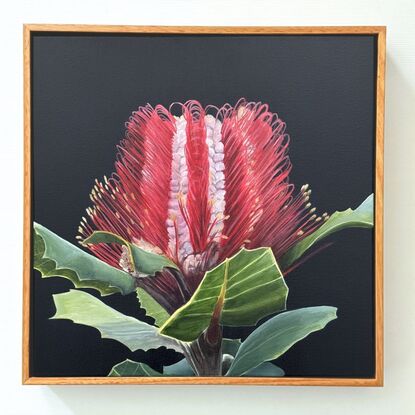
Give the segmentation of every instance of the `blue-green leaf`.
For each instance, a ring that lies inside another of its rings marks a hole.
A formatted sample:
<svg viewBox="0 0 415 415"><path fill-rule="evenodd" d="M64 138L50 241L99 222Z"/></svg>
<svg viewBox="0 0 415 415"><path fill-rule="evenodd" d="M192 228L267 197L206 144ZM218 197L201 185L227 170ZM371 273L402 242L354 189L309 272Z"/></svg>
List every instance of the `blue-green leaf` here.
<svg viewBox="0 0 415 415"><path fill-rule="evenodd" d="M70 280L76 288L93 288L99 291L103 295L107 295L119 292L126 294L133 292L135 289L135 283L133 278L129 274L124 272L109 265L95 257L83 251L79 248L63 239L40 224L34 223L34 268L38 270L44 278L51 277L62 277Z"/></svg>
<svg viewBox="0 0 415 415"><path fill-rule="evenodd" d="M285 270L305 253L312 246L333 233L346 228L351 228L355 227L360 228L369 228L373 227L373 193L367 197L367 198L359 207L354 210L350 208L344 211L337 211L333 213L325 223L314 232L303 239L291 248L279 259L279 263L282 269Z"/></svg>
<svg viewBox="0 0 415 415"><path fill-rule="evenodd" d="M184 359L172 365L165 366L162 373L155 370L146 364L126 359L126 360L114 366L108 376L113 377L160 377L165 376L176 377L189 377L194 376L194 373L186 359Z"/></svg>
<svg viewBox="0 0 415 415"><path fill-rule="evenodd" d="M137 288L137 296L140 303L141 308L145 310L147 315L151 317L155 320L155 324L159 327L170 317L169 313L149 294L145 290L141 288Z"/></svg>
<svg viewBox="0 0 415 415"><path fill-rule="evenodd" d="M163 368L163 373L158 372L146 364L139 362L137 362L127 359L117 364L113 367L108 375L110 377L189 377L193 377L195 376L194 372L186 359L185 358L176 363ZM256 368L242 375L246 377L279 377L284 376L284 372L281 368L271 363L267 362L260 365ZM226 356L233 358L229 355L225 355L223 360L226 360Z"/></svg>
<svg viewBox="0 0 415 415"><path fill-rule="evenodd" d="M131 263L133 266L135 271L148 275L153 275L157 272L162 270L164 267L168 267L177 269L177 266L165 256L153 253L140 248L136 245L127 241L121 237L110 232L102 231L95 231L87 238L83 242L84 245L90 244L109 243L113 243L126 246L129 250Z"/></svg>
<svg viewBox="0 0 415 415"><path fill-rule="evenodd" d="M251 370L249 370L241 376L248 377L280 377L285 375L284 371L279 367L269 362L265 362ZM234 360L235 355L229 354L224 353L222 363L222 373L225 375L228 371ZM233 344L236 345L236 343Z"/></svg>
<svg viewBox="0 0 415 415"><path fill-rule="evenodd" d="M285 375L285 372L279 367L269 362L264 362L255 368L246 372L246 373L241 376L248 377L281 377Z"/></svg>
<svg viewBox="0 0 415 415"><path fill-rule="evenodd" d="M235 356L241 344L241 340L239 339L230 339L224 338L222 341L222 353L224 354L228 354L232 356Z"/></svg>
<svg viewBox="0 0 415 415"><path fill-rule="evenodd" d="M56 314L51 318L56 319L70 319L75 323L90 326L100 331L102 338L106 338L116 340L128 347L131 351L155 349L163 346L177 351L182 352L181 344L174 339L160 335L157 328L134 318L120 313L86 292L75 290L70 290L69 292L53 295L56 308Z"/></svg>
<svg viewBox="0 0 415 415"><path fill-rule="evenodd" d="M242 344L239 349L226 376L241 376L259 366L260 364L277 358L287 351L293 345L313 332L323 329L329 322L337 318L336 313L337 308L328 306L320 306L300 309L279 314L266 322L253 331Z"/></svg>
<svg viewBox="0 0 415 415"><path fill-rule="evenodd" d="M163 369L163 375L166 376L195 376L194 372L186 359L185 358L180 361L172 365L166 366Z"/></svg>
<svg viewBox="0 0 415 415"><path fill-rule="evenodd" d="M110 377L153 377L162 376L162 374L156 371L149 366L143 363L140 363L127 359L122 362L117 364L113 367L108 375Z"/></svg>

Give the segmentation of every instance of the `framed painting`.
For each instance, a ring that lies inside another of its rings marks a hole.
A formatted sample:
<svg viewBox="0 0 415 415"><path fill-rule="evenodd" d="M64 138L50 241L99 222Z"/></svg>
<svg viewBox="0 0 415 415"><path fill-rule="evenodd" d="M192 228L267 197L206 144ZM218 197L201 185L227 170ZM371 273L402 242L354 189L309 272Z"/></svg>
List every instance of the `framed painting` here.
<svg viewBox="0 0 415 415"><path fill-rule="evenodd" d="M24 25L24 140L25 146L23 384L220 384L379 386L383 384L383 284L382 280L383 150L385 27L152 27L67 25Z"/></svg>

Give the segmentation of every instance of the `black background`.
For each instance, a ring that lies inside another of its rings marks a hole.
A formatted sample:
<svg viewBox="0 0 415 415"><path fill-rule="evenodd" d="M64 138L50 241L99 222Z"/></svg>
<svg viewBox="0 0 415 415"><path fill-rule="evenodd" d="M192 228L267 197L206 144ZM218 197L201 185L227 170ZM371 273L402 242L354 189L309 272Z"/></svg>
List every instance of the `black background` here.
<svg viewBox="0 0 415 415"><path fill-rule="evenodd" d="M372 36L254 36L80 35L51 33L33 35L32 64L33 199L33 219L74 244L79 220L90 203L88 195L95 179L112 173L116 144L123 135L125 122L133 110L146 103L169 105L173 101L200 100L204 105L234 103L241 97L264 102L286 122L291 139L290 156L294 166L291 179L297 186L310 182L313 191L312 200L321 213L358 206L373 190L376 39ZM338 319L294 346L276 362L290 376L321 377L373 377L374 371L373 233L366 229L349 229L332 236L333 245L287 276L289 289L288 309L319 305L338 306ZM101 339L97 330L65 320L48 320L55 312L51 294L68 291L72 283L60 278L43 279L34 271L32 282L31 323L31 376L105 376L113 365L127 358L143 361L158 369L165 363L177 361L180 355L166 350L133 353L116 341ZM132 293L125 297L118 295L103 298L105 302L127 314L144 318ZM231 330L230 335L247 335L251 329Z"/></svg>

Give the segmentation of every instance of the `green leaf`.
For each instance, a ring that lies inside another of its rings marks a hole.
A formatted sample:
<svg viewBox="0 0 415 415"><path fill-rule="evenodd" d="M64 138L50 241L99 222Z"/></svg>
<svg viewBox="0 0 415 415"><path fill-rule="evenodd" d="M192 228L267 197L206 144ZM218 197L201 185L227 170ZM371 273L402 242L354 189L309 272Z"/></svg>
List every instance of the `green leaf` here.
<svg viewBox="0 0 415 415"><path fill-rule="evenodd" d="M170 317L169 313L149 294L145 290L141 288L137 288L136 293L137 291L137 296L140 303L141 308L145 310L147 315L151 317L155 320L155 324L159 327Z"/></svg>
<svg viewBox="0 0 415 415"><path fill-rule="evenodd" d="M241 340L239 339L230 339L224 338L222 341L222 353L224 354L228 354L232 356L235 356L241 344Z"/></svg>
<svg viewBox="0 0 415 415"><path fill-rule="evenodd" d="M101 301L86 292L75 290L70 290L69 292L53 295L56 308L56 314L51 318L56 319L70 319L75 323L89 326L95 328L100 331L102 338L107 338L119 341L132 351L135 351L140 349L146 351L164 346L182 353L180 343L173 339L160 335L157 328L134 318L123 314L106 305Z"/></svg>
<svg viewBox="0 0 415 415"><path fill-rule="evenodd" d="M222 376L227 373L235 357L229 354L223 354L222 357Z"/></svg>
<svg viewBox="0 0 415 415"><path fill-rule="evenodd" d="M326 222L314 232L306 237L296 244L285 253L279 261L279 263L282 269L286 269L304 254L307 250L327 236L342 229L355 227L362 228L369 228L373 227L373 193L367 197L367 198L359 207L354 210L350 208L344 211L335 211Z"/></svg>
<svg viewBox="0 0 415 415"><path fill-rule="evenodd" d="M163 369L163 375L166 376L195 376L193 369L192 369L187 360L188 359L182 359L182 360L172 365L166 366Z"/></svg>
<svg viewBox="0 0 415 415"><path fill-rule="evenodd" d="M108 375L110 377L153 377L162 376L161 373L156 371L149 366L143 363L140 363L127 359L122 362L117 364L113 367Z"/></svg>
<svg viewBox="0 0 415 415"><path fill-rule="evenodd" d="M262 318L268 315L285 309L288 290L281 272L270 248L259 248L252 250L242 249L237 254L206 273L201 283L189 301L173 313L160 329L161 333L187 342L195 340L209 325L214 311L217 306L222 307L220 321L222 325L231 326L245 326L254 325Z"/></svg>
<svg viewBox="0 0 415 415"><path fill-rule="evenodd" d="M319 306L315 307L304 308L279 314L266 322L253 331L241 345L229 370L226 376L240 376L257 367L264 362L272 360L277 358L287 351L293 345L307 336L311 333L322 329L331 321L337 318L336 314L337 308L328 306Z"/></svg>
<svg viewBox="0 0 415 415"><path fill-rule="evenodd" d="M279 367L269 362L264 362L255 368L247 372L242 376L251 377L259 377L263 376L276 377L284 376L285 374L283 370ZM235 357L242 343L240 339L230 339L224 338L222 341L222 352L224 356ZM233 361L234 359L230 360Z"/></svg>
<svg viewBox="0 0 415 415"><path fill-rule="evenodd" d="M188 363L186 359L184 359L172 365L165 366L162 373L156 371L149 366L143 363L133 361L129 359L127 359L122 362L114 366L108 375L110 377L159 377L163 376L180 377L188 377L195 376L193 371Z"/></svg>
<svg viewBox="0 0 415 415"><path fill-rule="evenodd" d="M246 373L241 376L248 377L281 377L285 375L285 372L279 367L269 362L264 362L255 368L246 372Z"/></svg>
<svg viewBox="0 0 415 415"><path fill-rule="evenodd" d="M255 368L246 372L246 373L241 376L250 377L280 377L285 375L283 370L277 366L269 362L264 362ZM231 366L234 359L234 355L225 353L224 352L222 362L222 374L225 375L228 371Z"/></svg>
<svg viewBox="0 0 415 415"><path fill-rule="evenodd" d="M157 272L162 270L164 267L168 267L177 269L177 266L165 256L156 254L142 249L119 236L109 232L101 231L95 231L88 238L83 241L84 245L90 244L109 243L113 243L126 246L129 250L131 263L134 267L134 270L141 273L149 275L153 275Z"/></svg>
<svg viewBox="0 0 415 415"><path fill-rule="evenodd" d="M165 366L162 373L155 370L146 364L127 359L117 364L113 367L108 375L110 377L159 377L163 376L168 377L194 377L195 375L191 367L185 358L173 365ZM271 363L267 362L260 365L256 368L242 375L246 377L279 377L284 376L284 372L281 368Z"/></svg>
<svg viewBox="0 0 415 415"><path fill-rule="evenodd" d="M62 277L70 280L76 288L93 288L99 291L103 295L107 295L119 292L126 294L133 292L135 289L134 279L128 274L109 265L68 242L41 225L34 222L34 268L41 272L42 277Z"/></svg>

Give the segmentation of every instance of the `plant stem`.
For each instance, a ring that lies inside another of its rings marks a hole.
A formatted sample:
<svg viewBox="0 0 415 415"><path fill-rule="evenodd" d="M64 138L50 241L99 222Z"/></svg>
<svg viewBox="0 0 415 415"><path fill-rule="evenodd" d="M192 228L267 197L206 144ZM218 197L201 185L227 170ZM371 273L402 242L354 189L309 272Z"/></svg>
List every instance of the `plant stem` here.
<svg viewBox="0 0 415 415"><path fill-rule="evenodd" d="M197 376L222 376L222 327L216 322L212 322L208 329L196 340L191 343L184 348L184 353L186 358Z"/></svg>
<svg viewBox="0 0 415 415"><path fill-rule="evenodd" d="M184 278L181 272L171 268L169 270L170 274L174 277L178 285L178 287L182 296L183 302L184 303L185 303L190 299L191 295L191 294Z"/></svg>

